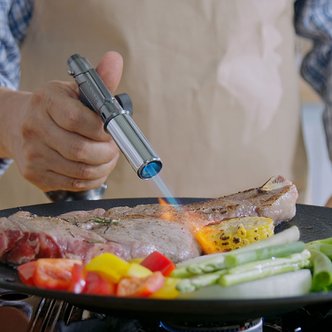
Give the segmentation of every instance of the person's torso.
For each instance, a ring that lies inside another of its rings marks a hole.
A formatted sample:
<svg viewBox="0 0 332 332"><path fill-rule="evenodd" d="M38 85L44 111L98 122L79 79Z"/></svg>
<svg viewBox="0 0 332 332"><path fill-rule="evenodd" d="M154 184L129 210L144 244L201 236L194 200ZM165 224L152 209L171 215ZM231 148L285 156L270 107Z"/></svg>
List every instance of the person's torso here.
<svg viewBox="0 0 332 332"><path fill-rule="evenodd" d="M300 190L304 189L306 173L305 160L299 135L300 125L299 121L296 71L293 52L292 4L286 0L275 2L256 0L245 1L211 0L123 0L37 0L33 19L28 36L22 48L22 88L32 90L52 79L69 80L66 62L71 53L79 53L95 64L106 50L116 50L124 56L124 74L118 92L126 92L131 96L134 106L134 119L163 161L162 178L175 196L214 197L261 184L271 176L281 174L296 182ZM154 187L154 183L140 180L123 157L116 169L109 179L108 197L162 196Z"/></svg>

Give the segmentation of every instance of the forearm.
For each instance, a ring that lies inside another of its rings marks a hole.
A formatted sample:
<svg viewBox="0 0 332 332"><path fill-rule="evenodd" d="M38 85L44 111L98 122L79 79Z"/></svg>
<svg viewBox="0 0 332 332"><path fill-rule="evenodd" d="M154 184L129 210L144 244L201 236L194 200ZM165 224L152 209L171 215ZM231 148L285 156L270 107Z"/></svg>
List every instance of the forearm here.
<svg viewBox="0 0 332 332"><path fill-rule="evenodd" d="M17 89L19 85L20 73L20 52L19 48L24 39L32 16L34 4L34 0L6 0L1 1L0 14L0 52L1 56L0 63L0 120L0 158L7 157L12 157L12 153L10 147L11 143L15 138L15 119L22 110L19 106L24 104L23 98L26 97L26 93L10 91Z"/></svg>
<svg viewBox="0 0 332 332"><path fill-rule="evenodd" d="M20 131L18 130L17 125L21 120L24 115L26 106L30 97L31 93L27 92L20 91L16 91L5 88L0 88L0 119L1 117L0 126L0 158L14 158L13 153L13 144L22 138L20 136Z"/></svg>

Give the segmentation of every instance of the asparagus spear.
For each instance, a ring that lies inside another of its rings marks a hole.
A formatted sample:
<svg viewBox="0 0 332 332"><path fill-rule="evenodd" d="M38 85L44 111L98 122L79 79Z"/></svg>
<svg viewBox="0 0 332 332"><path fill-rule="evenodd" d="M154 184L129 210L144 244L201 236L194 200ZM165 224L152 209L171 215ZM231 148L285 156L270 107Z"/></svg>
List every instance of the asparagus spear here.
<svg viewBox="0 0 332 332"><path fill-rule="evenodd" d="M187 267L178 267L180 268L176 268L171 274L171 277L176 278L187 278L193 276L193 274L187 270Z"/></svg>
<svg viewBox="0 0 332 332"><path fill-rule="evenodd" d="M309 245L324 244L332 245L332 237L328 237L330 238L326 238L312 241L306 244Z"/></svg>
<svg viewBox="0 0 332 332"><path fill-rule="evenodd" d="M183 279L179 281L176 287L178 291L183 292L192 292L203 287L204 287L215 284L219 279L222 274L227 273L227 270L221 270L211 273L209 273L201 275L186 279Z"/></svg>
<svg viewBox="0 0 332 332"><path fill-rule="evenodd" d="M332 259L332 244L320 244L318 247L319 251L326 255L329 259Z"/></svg>
<svg viewBox="0 0 332 332"><path fill-rule="evenodd" d="M243 251L237 253L235 252L225 255L225 265L227 268L236 266L255 261L262 260L274 257L285 257L298 252L302 252L305 248L305 244L300 241L296 241L298 242L289 243L282 246L278 245L269 247L261 248L254 250Z"/></svg>
<svg viewBox="0 0 332 332"><path fill-rule="evenodd" d="M309 250L312 248L317 250L323 253L331 259L332 259L332 238L328 238L326 239L318 240L307 243L306 246Z"/></svg>
<svg viewBox="0 0 332 332"><path fill-rule="evenodd" d="M313 267L313 273L312 290L317 291L327 290L332 284L332 263L329 257L322 252L312 247L309 248L311 255L311 259Z"/></svg>
<svg viewBox="0 0 332 332"><path fill-rule="evenodd" d="M249 281L255 280L274 275L287 272L296 271L302 268L310 266L310 253L308 250L304 250L300 253L293 254L286 258L279 258L262 260L262 261L253 262L242 265L229 269L226 274L222 275L219 280L219 283L223 286L229 286Z"/></svg>
<svg viewBox="0 0 332 332"><path fill-rule="evenodd" d="M209 259L203 262L203 263L191 265L186 268L187 271L193 275L197 275L211 272L219 270L225 268L225 254L220 254L220 256L217 256L211 259Z"/></svg>
<svg viewBox="0 0 332 332"><path fill-rule="evenodd" d="M310 253L307 249L299 253L297 253L285 258L268 259L249 263L229 269L223 269L218 271L180 280L177 285L177 289L181 292L191 292L210 285L217 283L225 287L262 278L286 272L296 271L302 268L310 265L309 256L310 258Z"/></svg>

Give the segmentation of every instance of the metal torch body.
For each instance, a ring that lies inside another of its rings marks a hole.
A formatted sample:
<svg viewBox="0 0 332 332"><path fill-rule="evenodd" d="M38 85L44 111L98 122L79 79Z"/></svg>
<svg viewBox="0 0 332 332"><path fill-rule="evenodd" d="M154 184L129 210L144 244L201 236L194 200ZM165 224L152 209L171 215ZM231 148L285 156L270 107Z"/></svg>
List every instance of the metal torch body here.
<svg viewBox="0 0 332 332"><path fill-rule="evenodd" d="M81 101L100 116L104 123L104 128L112 137L134 170L141 179L147 179L151 178L159 173L162 167L162 163L141 131L132 118L130 112L122 107L118 101L107 88L96 71L86 59L75 53L68 59L69 73L73 76L79 87Z"/></svg>

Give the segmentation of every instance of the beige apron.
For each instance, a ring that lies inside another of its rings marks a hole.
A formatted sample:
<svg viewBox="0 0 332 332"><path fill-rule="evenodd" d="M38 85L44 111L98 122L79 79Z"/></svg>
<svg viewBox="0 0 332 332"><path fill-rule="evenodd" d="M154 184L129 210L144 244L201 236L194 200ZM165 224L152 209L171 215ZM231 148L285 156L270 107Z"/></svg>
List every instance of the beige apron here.
<svg viewBox="0 0 332 332"><path fill-rule="evenodd" d="M213 197L260 185L271 176L281 174L294 181L302 194L305 190L307 169L300 128L296 67L294 63L294 46L292 20L292 1L282 0L275 2L266 0L90 0L37 0L33 20L26 40L22 49L22 89L32 90L51 79L72 80L67 74L66 60L72 53L79 53L95 64L106 50L117 50L124 56L124 75L117 93L127 92L134 102L134 118L165 164L160 174L174 196ZM162 196L151 181L140 180L123 157L108 181L109 188L105 197ZM6 193L1 189L0 207L47 202L44 194L18 176L14 166L1 181L1 187L6 185Z"/></svg>

